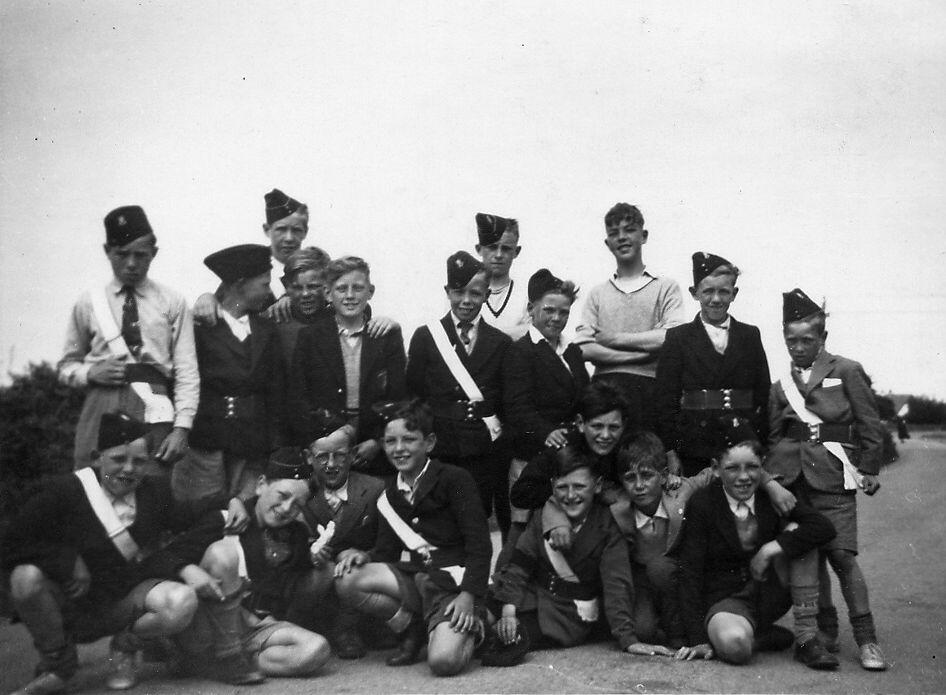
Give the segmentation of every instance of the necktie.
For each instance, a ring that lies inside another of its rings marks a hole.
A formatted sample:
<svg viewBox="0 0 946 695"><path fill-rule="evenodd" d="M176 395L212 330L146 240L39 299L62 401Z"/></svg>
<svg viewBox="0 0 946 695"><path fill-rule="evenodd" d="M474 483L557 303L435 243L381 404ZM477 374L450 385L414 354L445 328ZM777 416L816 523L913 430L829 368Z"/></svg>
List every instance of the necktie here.
<svg viewBox="0 0 946 695"><path fill-rule="evenodd" d="M327 492L327 501L334 514L337 514L342 504L342 500L337 495L332 492Z"/></svg>
<svg viewBox="0 0 946 695"><path fill-rule="evenodd" d="M142 346L142 339L140 327L138 309L133 286L124 285L121 290L125 297L122 309L122 319L121 334L130 352L135 358L139 357Z"/></svg>
<svg viewBox="0 0 946 695"><path fill-rule="evenodd" d="M745 502L739 502L735 512L737 533L743 550L750 551L755 549L758 526L756 518Z"/></svg>
<svg viewBox="0 0 946 695"><path fill-rule="evenodd" d="M471 343L470 331L472 327L472 322L466 321L461 321L458 323L459 333L459 337L466 351L469 352Z"/></svg>

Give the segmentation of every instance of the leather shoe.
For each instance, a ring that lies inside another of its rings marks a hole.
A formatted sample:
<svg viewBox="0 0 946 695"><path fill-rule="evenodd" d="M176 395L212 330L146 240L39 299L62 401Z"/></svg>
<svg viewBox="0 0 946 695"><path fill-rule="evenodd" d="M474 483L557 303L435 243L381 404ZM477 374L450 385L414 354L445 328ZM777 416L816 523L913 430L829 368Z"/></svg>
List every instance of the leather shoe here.
<svg viewBox="0 0 946 695"><path fill-rule="evenodd" d="M427 636L423 623L415 619L410 623L408 627L404 632L397 652L386 660L387 666L403 666L410 665L417 662L421 651L427 640Z"/></svg>
<svg viewBox="0 0 946 695"><path fill-rule="evenodd" d="M43 672L19 689L14 691L10 695L50 695L64 691L68 685L68 680L65 679L53 672Z"/></svg>
<svg viewBox="0 0 946 695"><path fill-rule="evenodd" d="M364 657L367 652L366 647L357 633L353 631L344 631L338 633L334 640L334 644L336 655L342 659L359 659Z"/></svg>
<svg viewBox="0 0 946 695"><path fill-rule="evenodd" d="M794 659L810 668L817 670L835 670L839 665L838 658L826 650L824 646L816 636L801 644L795 646Z"/></svg>
<svg viewBox="0 0 946 695"><path fill-rule="evenodd" d="M863 668L867 670L879 671L886 670L888 666L882 651L877 643L870 642L860 646L860 661Z"/></svg>
<svg viewBox="0 0 946 695"><path fill-rule="evenodd" d="M818 636L825 648L830 652L835 654L840 651L839 636L836 634L832 635L819 629Z"/></svg>

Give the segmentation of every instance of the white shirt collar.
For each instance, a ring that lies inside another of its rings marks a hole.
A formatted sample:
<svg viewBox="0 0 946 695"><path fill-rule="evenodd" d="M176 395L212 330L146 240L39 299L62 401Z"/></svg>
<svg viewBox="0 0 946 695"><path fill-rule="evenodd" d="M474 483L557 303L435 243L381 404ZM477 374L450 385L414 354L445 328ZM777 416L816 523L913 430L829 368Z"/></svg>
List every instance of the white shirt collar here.
<svg viewBox="0 0 946 695"><path fill-rule="evenodd" d="M610 279L613 286L624 294L630 294L643 288L657 277L650 272L645 267L639 277L631 278L620 278L615 272Z"/></svg>
<svg viewBox="0 0 946 695"><path fill-rule="evenodd" d="M731 324L731 316L727 315L726 319L722 323L718 325L713 324L706 322L700 314L700 319L704 326L708 330L715 330L720 331L729 329Z"/></svg>
<svg viewBox="0 0 946 695"><path fill-rule="evenodd" d="M413 486L409 485L404 478L401 472L398 472L396 479L396 489L404 494L411 501L413 501L414 490L416 489L421 478L427 471L431 460L428 458L424 466L415 478Z"/></svg>
<svg viewBox="0 0 946 695"><path fill-rule="evenodd" d="M737 500L732 497L724 490L724 494L726 498L730 508L734 515L736 515L737 507L743 502L745 503L751 513L755 515L754 499L755 501L755 493L748 500L742 501Z"/></svg>
<svg viewBox="0 0 946 695"><path fill-rule="evenodd" d="M657 509L653 516L648 516L635 508L635 526L639 529L645 526L653 520L658 518L669 519L669 516L664 505L662 499Z"/></svg>
<svg viewBox="0 0 946 695"><path fill-rule="evenodd" d="M345 502L347 502L349 498L348 487L348 481L346 481L341 487L334 489L325 488L324 495L326 499L336 498Z"/></svg>
<svg viewBox="0 0 946 695"><path fill-rule="evenodd" d="M249 314L245 314L240 318L235 317L227 311L222 309L221 314L234 336L242 342L245 338L251 334L251 327Z"/></svg>

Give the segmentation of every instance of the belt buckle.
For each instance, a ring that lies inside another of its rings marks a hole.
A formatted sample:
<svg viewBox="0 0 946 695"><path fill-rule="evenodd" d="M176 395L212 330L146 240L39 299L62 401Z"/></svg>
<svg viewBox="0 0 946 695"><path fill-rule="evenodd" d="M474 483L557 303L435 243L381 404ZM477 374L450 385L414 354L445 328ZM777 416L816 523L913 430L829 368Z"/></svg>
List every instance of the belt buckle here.
<svg viewBox="0 0 946 695"><path fill-rule="evenodd" d="M224 396L224 401L225 399L227 409L225 415L226 418L231 419L236 417L235 405L236 403L236 397L232 396Z"/></svg>
<svg viewBox="0 0 946 695"><path fill-rule="evenodd" d="M460 403L464 405L466 410L466 414L465 419L468 421L472 421L476 420L474 412L475 405L473 401L466 400L468 401L460 401Z"/></svg>
<svg viewBox="0 0 946 695"><path fill-rule="evenodd" d="M821 440L820 433L820 423L808 423L807 426L809 431L808 436L808 440L813 443L817 443Z"/></svg>
<svg viewBox="0 0 946 695"><path fill-rule="evenodd" d="M733 410L732 399L732 389L727 388L721 390L722 396L722 410Z"/></svg>
<svg viewBox="0 0 946 695"><path fill-rule="evenodd" d="M553 575L550 575L547 587L547 590L554 594L557 593L557 589L558 577Z"/></svg>

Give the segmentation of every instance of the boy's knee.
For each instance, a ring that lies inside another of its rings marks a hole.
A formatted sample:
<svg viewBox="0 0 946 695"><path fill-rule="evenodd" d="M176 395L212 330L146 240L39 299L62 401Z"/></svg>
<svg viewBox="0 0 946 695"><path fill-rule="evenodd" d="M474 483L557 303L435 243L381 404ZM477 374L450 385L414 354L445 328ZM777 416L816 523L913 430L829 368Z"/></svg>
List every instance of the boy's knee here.
<svg viewBox="0 0 946 695"><path fill-rule="evenodd" d="M148 596L148 601L153 607L154 612L158 614L166 626L172 631L181 631L189 625L198 607L198 598L193 589L183 583L167 581L156 586Z"/></svg>
<svg viewBox="0 0 946 695"><path fill-rule="evenodd" d="M12 599L16 602L28 601L35 598L47 590L46 585L46 576L37 566L26 564L15 567L10 576L10 590Z"/></svg>
<svg viewBox="0 0 946 695"><path fill-rule="evenodd" d="M739 633L729 633L718 636L718 644L714 642L713 646L716 653L719 658L725 661L733 664L740 665L747 663L751 658L753 651L752 638L747 635Z"/></svg>
<svg viewBox="0 0 946 695"><path fill-rule="evenodd" d="M229 541L219 540L207 547L200 564L202 568L218 580L238 573L239 563L239 554Z"/></svg>
<svg viewBox="0 0 946 695"><path fill-rule="evenodd" d="M469 661L462 653L452 653L440 652L440 653L428 655L428 664L433 675L440 677L447 677L457 675L465 668Z"/></svg>
<svg viewBox="0 0 946 695"><path fill-rule="evenodd" d="M827 552L827 558L833 569L837 572L843 572L852 569L856 562L856 557L854 553L848 550L840 549L832 549Z"/></svg>
<svg viewBox="0 0 946 695"><path fill-rule="evenodd" d="M310 633L310 637L301 645L300 675L305 675L313 673L321 669L327 663L331 656L331 649L327 640L322 636L315 633Z"/></svg>

